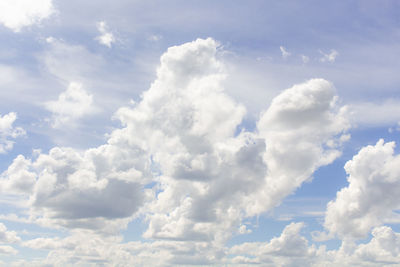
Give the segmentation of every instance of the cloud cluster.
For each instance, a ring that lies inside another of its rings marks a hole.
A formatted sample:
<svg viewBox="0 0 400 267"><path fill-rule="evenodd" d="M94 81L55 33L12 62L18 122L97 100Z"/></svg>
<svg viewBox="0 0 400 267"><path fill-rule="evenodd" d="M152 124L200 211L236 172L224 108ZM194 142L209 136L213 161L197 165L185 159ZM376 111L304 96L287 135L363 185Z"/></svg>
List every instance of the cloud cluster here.
<svg viewBox="0 0 400 267"><path fill-rule="evenodd" d="M252 231L243 224L243 218L254 216L272 209L304 182L310 179L317 168L330 163L339 156L342 143L350 137L344 133L350 125L345 118L346 109L337 105L337 98L332 84L322 79L313 79L285 90L274 99L268 109L262 113L254 131L247 131L242 122L247 110L225 93L221 83L226 75L224 66L218 59L218 42L210 39L201 39L171 48L162 56L156 79L148 90L144 92L139 102L132 106L120 108L114 116L122 122L122 128L113 131L105 145L83 151L56 147L31 159L19 155L2 175L1 186L4 192L26 196L30 221L49 227L62 227L76 231L88 230L87 234L96 236L115 233L124 228L135 217L142 216L149 225L142 237L158 240L154 246L155 252L164 255L168 262L180 264L202 260L205 264L224 260L226 241L235 234L242 234ZM55 114L54 121L60 125L83 116L90 107L92 97L77 84L72 83L66 91L60 95L58 100L46 104L47 108ZM287 247L289 241L304 245L305 238L294 239L289 236L298 232L301 226L296 224L288 227L280 238L272 241L270 251L275 254ZM44 241L54 247L56 255L65 248L61 240ZM68 250L64 255L77 254L76 250Z"/></svg>
<svg viewBox="0 0 400 267"><path fill-rule="evenodd" d="M329 232L341 236L339 237L361 238L365 237L373 227L378 226L385 222L398 221L398 214L394 212L400 208L400 199L398 193L400 189L400 155L394 155L395 142L384 143L382 139L377 142L375 146L368 146L361 149L357 155L351 160L346 163L345 168L349 185L338 192L336 199L328 204L326 214L324 225Z"/></svg>
<svg viewBox="0 0 400 267"><path fill-rule="evenodd" d="M9 28L15 32L19 32L23 27L29 26L40 22L44 19L50 16L54 11L52 0L37 0L33 1L29 0L2 0L0 3L0 23Z"/></svg>
<svg viewBox="0 0 400 267"><path fill-rule="evenodd" d="M17 119L17 115L14 111L9 113L2 116L0 114L0 154L4 154L5 153L13 148L14 142L12 139L25 135L25 130L20 127L14 127L13 125L16 119Z"/></svg>
<svg viewBox="0 0 400 267"><path fill-rule="evenodd" d="M21 241L21 239L17 234L15 231L8 231L5 225L1 223L0 224L0 255L3 254L9 255L10 254L16 254L19 252L11 246L7 245L17 243Z"/></svg>
<svg viewBox="0 0 400 267"><path fill-rule="evenodd" d="M84 90L82 84L73 82L69 84L69 85L66 91L61 93L56 101L50 101L45 104L46 109L52 112L52 126L56 128L68 125L72 125L77 120L86 115L90 114L94 112L93 101L93 96Z"/></svg>
<svg viewBox="0 0 400 267"><path fill-rule="evenodd" d="M311 259L317 255L317 249L313 246L309 247L307 239L300 235L300 230L304 227L304 223L291 223L283 230L281 235L270 240L270 242L262 242L244 243L234 246L229 250L229 254L236 255L231 262L238 264L252 264L268 263L275 266L298 266L300 265L305 266L309 265Z"/></svg>

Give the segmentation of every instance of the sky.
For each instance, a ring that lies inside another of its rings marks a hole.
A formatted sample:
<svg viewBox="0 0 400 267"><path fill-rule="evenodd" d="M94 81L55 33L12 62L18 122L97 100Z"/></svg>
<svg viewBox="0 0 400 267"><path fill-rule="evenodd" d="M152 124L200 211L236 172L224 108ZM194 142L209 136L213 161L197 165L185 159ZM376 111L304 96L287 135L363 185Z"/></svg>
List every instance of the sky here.
<svg viewBox="0 0 400 267"><path fill-rule="evenodd" d="M118 0L112 1L0 0L0 266L400 266L400 151L396 145L400 142L400 2L396 0L304 1L234 0L204 1Z"/></svg>

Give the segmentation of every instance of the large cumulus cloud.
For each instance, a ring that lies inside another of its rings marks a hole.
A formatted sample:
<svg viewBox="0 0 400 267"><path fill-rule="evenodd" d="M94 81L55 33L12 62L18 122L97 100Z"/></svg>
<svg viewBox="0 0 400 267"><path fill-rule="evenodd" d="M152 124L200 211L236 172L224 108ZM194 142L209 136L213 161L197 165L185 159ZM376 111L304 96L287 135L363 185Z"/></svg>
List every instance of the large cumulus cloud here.
<svg viewBox="0 0 400 267"><path fill-rule="evenodd" d="M354 239L366 237L372 228L391 221L398 220L398 216L394 211L400 207L400 199L398 193L400 189L400 156L394 154L395 142L390 142L386 143L381 139L374 146L370 145L363 148L353 158L345 164L345 168L349 185L338 192L336 198L328 204L326 214L324 225L329 232L343 238L350 238Z"/></svg>
<svg viewBox="0 0 400 267"><path fill-rule="evenodd" d="M9 194L22 194L27 200L30 220L51 227L65 227L74 231L90 230L112 233L125 227L133 218L142 215L148 226L142 236L158 240L154 245L154 253L161 253L172 263L198 262L200 257L207 263L223 261L226 252L225 243L233 235L247 232L243 219L271 210L305 181L309 180L316 169L331 162L340 155L341 144L349 138L344 133L349 126L344 116L346 109L338 106L333 85L322 79L313 79L283 91L261 115L254 132L248 130L241 124L247 110L224 92L222 81L226 75L224 66L218 58L219 44L210 38L198 40L170 48L162 56L156 79L133 106L121 107L114 116L121 121L122 127L113 131L104 145L83 151L70 148L56 147L31 159L19 156L2 175L2 188ZM272 242L275 246L285 248L286 235L297 234L302 225L292 225L284 233L282 238ZM47 240L49 244L56 244L54 255L64 249L63 240ZM295 244L307 246L302 238L294 240ZM68 250L71 257L76 252ZM89 231L88 236L96 234ZM300 251L307 254L308 249Z"/></svg>

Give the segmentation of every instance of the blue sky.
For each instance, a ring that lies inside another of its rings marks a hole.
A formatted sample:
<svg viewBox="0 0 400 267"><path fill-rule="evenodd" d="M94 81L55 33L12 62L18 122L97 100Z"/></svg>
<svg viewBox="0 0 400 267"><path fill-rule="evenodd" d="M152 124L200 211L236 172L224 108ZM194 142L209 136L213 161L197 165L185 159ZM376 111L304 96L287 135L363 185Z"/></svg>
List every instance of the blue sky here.
<svg viewBox="0 0 400 267"><path fill-rule="evenodd" d="M114 1L2 0L0 4L0 205L0 264L6 266L291 266L400 266L400 158L398 149L400 126L399 64L400 38L400 2L393 0L367 1Z"/></svg>

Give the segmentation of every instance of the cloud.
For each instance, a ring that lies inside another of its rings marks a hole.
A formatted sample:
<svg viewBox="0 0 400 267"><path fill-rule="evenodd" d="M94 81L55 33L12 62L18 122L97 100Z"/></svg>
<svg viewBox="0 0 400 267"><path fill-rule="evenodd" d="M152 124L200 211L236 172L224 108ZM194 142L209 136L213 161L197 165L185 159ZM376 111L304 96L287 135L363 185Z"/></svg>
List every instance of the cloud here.
<svg viewBox="0 0 400 267"><path fill-rule="evenodd" d="M285 47L281 46L280 45L280 50L282 54L282 58L285 59L287 59L291 54L291 53L287 51Z"/></svg>
<svg viewBox="0 0 400 267"><path fill-rule="evenodd" d="M47 153L40 153L33 159L18 157L1 178L11 194L22 194L29 199L29 216L33 222L49 227L64 227L74 232L86 229L88 235L95 235L105 244L99 247L110 247L110 243L102 238L109 238L125 227L134 218L141 217L149 225L143 234L143 238L157 240L150 245L144 244L137 245L139 257L152 264L161 258L171 264L208 263L223 261L226 241L235 234L242 234L251 231L252 226L244 228L243 220L272 209L304 182L310 179L315 170L330 163L339 156L342 143L348 136L344 133L350 125L345 118L346 109L337 105L333 84L323 79L314 79L294 86L281 92L261 115L255 130L249 132L241 126L246 113L245 108L224 92L223 81L227 74L225 67L218 57L219 45L215 40L207 38L171 47L162 55L155 80L137 103L119 109L114 116L123 125L109 134L107 142L103 145L83 151L70 148L55 147ZM63 106L80 108L86 101L75 100L89 97L76 85L72 85L50 106L55 109ZM105 260L100 252L88 255L56 245L47 258L68 260L90 256L101 261ZM280 255L288 246L286 236L298 231L301 226L290 226L282 238L272 242L270 253ZM135 242L110 250L130 258L128 250L134 251ZM59 111L62 116L70 113Z"/></svg>
<svg viewBox="0 0 400 267"><path fill-rule="evenodd" d="M14 255L18 253L18 251L12 247L4 244L9 244L18 243L22 240L21 239L17 234L15 231L8 231L6 227L3 223L0 223L0 254L10 255Z"/></svg>
<svg viewBox="0 0 400 267"><path fill-rule="evenodd" d="M302 62L305 64L309 62L310 58L308 56L302 55L301 56Z"/></svg>
<svg viewBox="0 0 400 267"><path fill-rule="evenodd" d="M335 62L336 58L339 54L336 50L332 49L331 48L330 53L325 53L320 50L320 54L322 54L322 57L320 59L321 62L331 62L331 63Z"/></svg>
<svg viewBox="0 0 400 267"><path fill-rule="evenodd" d="M147 40L154 42L160 41L163 37L162 35L154 34L153 35L149 35L147 38Z"/></svg>
<svg viewBox="0 0 400 267"><path fill-rule="evenodd" d="M12 247L10 246L6 246L0 245L0 254L10 255L14 255L18 253L18 251Z"/></svg>
<svg viewBox="0 0 400 267"><path fill-rule="evenodd" d="M355 250L354 254L357 258L366 262L372 262L378 264L395 264L400 262L400 234L393 231L390 227L386 226L380 226L382 227L377 227L372 230L372 237L371 241L365 244L360 244Z"/></svg>
<svg viewBox="0 0 400 267"><path fill-rule="evenodd" d="M313 79L304 83L293 86L274 98L270 106L261 116L257 124L259 135L266 141L266 150L263 156L264 161L268 168L268 172L265 178L265 182L258 192L254 192L250 197L254 202L246 207L249 214L255 214L278 205L284 197L290 194L304 182L310 179L313 172L320 167L331 163L341 154L340 150L342 143L348 139L349 135L345 133L350 126L346 116L346 107L337 106L337 99L333 85L328 81L321 79Z"/></svg>
<svg viewBox="0 0 400 267"><path fill-rule="evenodd" d="M4 244L4 243L8 244L13 243L17 243L21 241L20 237L18 237L16 232L14 231L7 231L7 229L5 225L1 223L0 224L0 243Z"/></svg>
<svg viewBox="0 0 400 267"><path fill-rule="evenodd" d="M46 40L47 44L47 48L38 58L43 64L48 72L65 82L76 81L82 81L86 84L90 84L96 79L106 74L104 73L99 73L99 69L105 66L105 60L100 56L90 52L83 45L71 45L59 39L52 37L47 37Z"/></svg>
<svg viewBox="0 0 400 267"><path fill-rule="evenodd" d="M112 43L116 42L115 41L115 38L113 34L109 31L107 25L105 21L101 21L97 23L97 27L98 31L102 34L100 36L96 37L96 41L97 39L99 43L108 47L111 48Z"/></svg>
<svg viewBox="0 0 400 267"><path fill-rule="evenodd" d="M391 142L385 143L381 138L374 147L370 145L361 149L358 154L345 164L345 168L349 185L338 192L335 200L328 203L326 213L324 226L331 234L335 234L342 238L364 238L369 233L370 229L381 224L389 221L397 215L393 213L400 207L400 199L398 193L400 189L400 155L394 155L395 142Z"/></svg>
<svg viewBox="0 0 400 267"><path fill-rule="evenodd" d="M279 237L275 237L270 240L270 242L247 242L234 246L229 250L229 254L237 256L233 259L233 263L238 263L243 264L250 263L263 264L267 263L275 266L283 264L286 266L309 266L312 258L316 257L317 249L313 246L309 246L306 238L300 235L300 230L304 227L304 223L292 223L287 225Z"/></svg>
<svg viewBox="0 0 400 267"><path fill-rule="evenodd" d="M370 127L393 126L400 122L400 101L397 99L389 99L383 102L367 102L353 103L349 105L349 112L350 118L354 124L358 125L362 127Z"/></svg>
<svg viewBox="0 0 400 267"><path fill-rule="evenodd" d="M53 113L52 118L52 126L56 128L64 126L73 124L77 120L85 116L94 112L93 103L93 96L84 90L82 84L73 82L69 84L69 85L66 91L61 93L56 101L50 101L45 104L46 109Z"/></svg>
<svg viewBox="0 0 400 267"><path fill-rule="evenodd" d="M31 25L39 23L44 19L50 16L54 11L52 0L37 0L33 1L27 0L2 0L0 3L0 23L9 28L15 32L19 32L23 27L31 26Z"/></svg>
<svg viewBox="0 0 400 267"><path fill-rule="evenodd" d="M14 144L14 141L10 140L22 136L26 134L24 130L20 127L14 127L13 125L16 119L17 119L17 115L14 111L9 113L2 116L0 114L0 154L3 154L12 149Z"/></svg>
<svg viewBox="0 0 400 267"><path fill-rule="evenodd" d="M16 194L23 194L32 192L34 186L36 181L36 174L30 170L31 161L27 159L23 156L19 155L13 161L6 171L1 174L0 186L0 190L4 193L10 193L12 192Z"/></svg>

